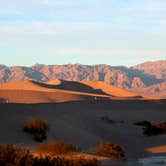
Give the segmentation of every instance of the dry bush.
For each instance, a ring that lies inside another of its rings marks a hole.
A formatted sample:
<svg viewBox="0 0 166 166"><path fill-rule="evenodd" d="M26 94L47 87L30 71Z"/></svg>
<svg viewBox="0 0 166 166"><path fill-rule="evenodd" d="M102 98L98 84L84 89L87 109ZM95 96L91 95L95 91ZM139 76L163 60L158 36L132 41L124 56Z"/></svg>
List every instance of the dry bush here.
<svg viewBox="0 0 166 166"><path fill-rule="evenodd" d="M45 121L35 118L31 118L30 121L29 119L23 129L24 131L33 135L34 140L39 141L37 142L42 142L45 138L46 140L47 135L46 137L46 133L48 129L48 125Z"/></svg>
<svg viewBox="0 0 166 166"><path fill-rule="evenodd" d="M152 123L148 121L139 121L133 124L140 126L143 126L143 134L147 136L152 136L162 134L166 134L166 122L162 122L158 123L160 122L156 123Z"/></svg>
<svg viewBox="0 0 166 166"><path fill-rule="evenodd" d="M151 126L151 122L144 120L146 121L138 121L134 123L134 125L141 126Z"/></svg>
<svg viewBox="0 0 166 166"><path fill-rule="evenodd" d="M74 152L78 151L77 150L76 146L71 143L67 142L59 141L54 141L52 142L51 142L47 144L40 144L37 148L36 150L39 151L47 153L54 155L63 154Z"/></svg>
<svg viewBox="0 0 166 166"><path fill-rule="evenodd" d="M96 155L102 156L105 157L110 157L110 158L123 160L125 159L125 155L124 152L121 147L117 144L110 142L105 142L96 147L91 148L90 151Z"/></svg>
<svg viewBox="0 0 166 166"><path fill-rule="evenodd" d="M31 152L21 145L0 145L0 166L98 166L98 161L94 159L89 160L87 159L68 159L56 157L51 157L47 156L43 157L35 157L30 153Z"/></svg>
<svg viewBox="0 0 166 166"><path fill-rule="evenodd" d="M33 160L32 162L33 157L27 149L21 145L8 145L2 144L4 145L0 145L0 165L3 166L31 166L33 162Z"/></svg>

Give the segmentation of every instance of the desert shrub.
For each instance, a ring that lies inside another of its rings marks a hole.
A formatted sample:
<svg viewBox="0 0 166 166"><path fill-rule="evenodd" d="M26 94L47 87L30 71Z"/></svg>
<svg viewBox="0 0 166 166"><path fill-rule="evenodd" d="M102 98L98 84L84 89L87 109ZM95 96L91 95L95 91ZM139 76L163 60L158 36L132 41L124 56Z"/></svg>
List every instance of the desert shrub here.
<svg viewBox="0 0 166 166"><path fill-rule="evenodd" d="M32 166L56 166L58 164L57 160L54 159L48 156L44 157L40 157L42 158L37 157L33 159L33 163Z"/></svg>
<svg viewBox="0 0 166 166"><path fill-rule="evenodd" d="M38 142L42 142L45 138L46 140L46 133L44 132L40 132L42 133L34 133L33 136L34 140Z"/></svg>
<svg viewBox="0 0 166 166"><path fill-rule="evenodd" d="M51 142L47 144L40 144L37 148L36 150L39 151L52 154L55 155L60 154L64 154L74 152L78 151L77 150L76 146L71 143L67 142L59 141L55 141Z"/></svg>
<svg viewBox="0 0 166 166"><path fill-rule="evenodd" d="M166 125L165 128L161 125L163 124L154 124L153 126L153 124L149 126L144 126L143 130L143 134L148 135L146 136L150 136L162 134L166 134Z"/></svg>
<svg viewBox="0 0 166 166"><path fill-rule="evenodd" d="M98 166L98 161L94 159L68 159L57 157L51 157L47 156L43 157L35 157L30 153L31 152L21 145L0 145L0 166Z"/></svg>
<svg viewBox="0 0 166 166"><path fill-rule="evenodd" d="M157 135L160 133L160 130L157 128L151 125L149 126L144 126L143 129L143 134L148 136Z"/></svg>
<svg viewBox="0 0 166 166"><path fill-rule="evenodd" d="M99 146L91 148L90 151L96 155L97 155L105 157L110 157L110 158L123 160L125 159L125 155L123 150L122 149L119 145L111 142L104 142L105 143L101 143Z"/></svg>
<svg viewBox="0 0 166 166"><path fill-rule="evenodd" d="M48 125L45 121L35 118L31 118L33 119L28 120L23 129L24 131L33 135L34 140L39 141L37 142L42 142L45 138L46 140L47 135L46 137L46 133L48 129Z"/></svg>
<svg viewBox="0 0 166 166"><path fill-rule="evenodd" d="M134 125L141 126L151 126L151 123L150 122L145 120L146 121L138 121L134 123Z"/></svg>
<svg viewBox="0 0 166 166"><path fill-rule="evenodd" d="M31 166L33 162L33 157L30 153L29 150L28 150L21 145L0 145L0 165L3 166Z"/></svg>
<svg viewBox="0 0 166 166"><path fill-rule="evenodd" d="M143 126L143 134L148 136L159 135L157 134L162 134L166 133L166 122L158 123L156 123L154 124L148 121L139 121L133 124L140 126Z"/></svg>

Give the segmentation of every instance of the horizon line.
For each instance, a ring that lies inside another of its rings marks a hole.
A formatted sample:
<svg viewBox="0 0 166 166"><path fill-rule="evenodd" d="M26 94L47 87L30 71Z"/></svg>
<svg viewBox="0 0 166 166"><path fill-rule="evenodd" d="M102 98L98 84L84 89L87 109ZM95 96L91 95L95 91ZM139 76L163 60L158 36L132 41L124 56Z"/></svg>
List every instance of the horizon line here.
<svg viewBox="0 0 166 166"><path fill-rule="evenodd" d="M52 64L44 63L39 63L37 62L33 64L27 64L29 65L24 64L22 65L18 64L14 64L10 65L10 64L1 63L0 66L13 67L32 67L36 65L40 65L51 66L55 65L59 66L66 65L78 65L93 66L102 65L106 65L114 67L122 66L127 67L132 67L137 65L142 64L149 62L155 62L166 61L166 59L157 59L159 60L155 60L143 61L142 62L131 65L123 64L125 65L119 65L121 64L117 65L119 64L113 65L105 63L88 64L77 62L72 63L70 62L66 63L62 63L56 64L57 63Z"/></svg>

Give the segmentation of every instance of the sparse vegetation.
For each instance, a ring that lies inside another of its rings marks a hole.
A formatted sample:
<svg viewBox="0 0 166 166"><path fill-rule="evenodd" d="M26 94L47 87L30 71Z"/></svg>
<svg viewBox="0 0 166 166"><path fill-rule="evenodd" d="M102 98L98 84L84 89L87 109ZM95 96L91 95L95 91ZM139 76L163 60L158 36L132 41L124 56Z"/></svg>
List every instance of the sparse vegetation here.
<svg viewBox="0 0 166 166"><path fill-rule="evenodd" d="M123 120L117 121L113 120L109 117L108 116L104 116L100 118L102 119L101 120L107 123L111 124L120 123L124 123L124 121Z"/></svg>
<svg viewBox="0 0 166 166"><path fill-rule="evenodd" d="M98 166L98 161L94 159L85 159L81 158L75 159L69 159L57 157L52 157L48 156L42 157L34 157L31 153L31 152L21 145L0 145L0 165L3 166Z"/></svg>
<svg viewBox="0 0 166 166"><path fill-rule="evenodd" d="M76 152L78 151L77 147L71 143L67 142L59 141L54 141L52 142L51 142L47 144L40 144L37 148L36 150L39 151L47 153L54 155L67 154L67 153Z"/></svg>
<svg viewBox="0 0 166 166"><path fill-rule="evenodd" d="M148 121L139 121L133 124L140 126L143 126L143 134L149 136L157 135L162 134L166 134L166 122L156 123L152 123Z"/></svg>
<svg viewBox="0 0 166 166"><path fill-rule="evenodd" d="M150 122L145 120L146 121L138 121L134 123L134 125L141 126L150 126L152 124Z"/></svg>
<svg viewBox="0 0 166 166"><path fill-rule="evenodd" d="M105 143L101 143L99 146L91 148L90 151L96 155L102 156L105 157L109 157L115 159L123 160L125 159L125 155L124 152L121 147L117 144L110 142L103 142Z"/></svg>
<svg viewBox="0 0 166 166"><path fill-rule="evenodd" d="M37 142L42 142L43 140L47 138L47 134L46 136L48 128L48 124L44 121L36 118L31 118L30 121L29 119L23 129L24 131L33 135L34 140L39 141Z"/></svg>
<svg viewBox="0 0 166 166"><path fill-rule="evenodd" d="M33 163L32 158L33 160L33 156L30 153L30 151L26 149L26 148L21 145L2 145L1 143L0 148L0 165L3 166L31 166Z"/></svg>

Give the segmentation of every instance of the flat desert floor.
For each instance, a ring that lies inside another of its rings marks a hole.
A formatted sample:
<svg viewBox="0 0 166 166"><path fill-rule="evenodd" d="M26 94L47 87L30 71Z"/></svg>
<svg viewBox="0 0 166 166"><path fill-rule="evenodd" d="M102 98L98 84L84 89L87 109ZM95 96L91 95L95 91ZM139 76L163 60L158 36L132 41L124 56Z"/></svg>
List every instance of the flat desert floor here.
<svg viewBox="0 0 166 166"><path fill-rule="evenodd" d="M155 154L148 149L154 148L160 146L166 146L166 135L150 136L152 137L144 136L142 133L142 127L133 125L134 122L139 121L145 120L152 121L165 121L166 113L166 104L165 100L151 101L136 100L120 101L111 101L105 100L99 101L95 101L81 101L50 104L52 103L42 104L0 104L0 132L1 130L0 138L0 143L24 144L27 146L32 148L38 144L33 140L31 136L23 132L22 129L25 123L28 119L32 117L36 117L47 121L50 128L48 133L48 137L46 142L53 140L62 140L69 141L80 147L83 152L88 152L89 148L98 144L104 141L112 141L117 143L123 148L128 159L133 159L151 155ZM102 120L102 117L108 117L115 122L113 123L108 123ZM165 152L162 148L163 154Z"/></svg>

